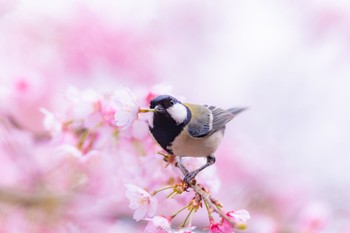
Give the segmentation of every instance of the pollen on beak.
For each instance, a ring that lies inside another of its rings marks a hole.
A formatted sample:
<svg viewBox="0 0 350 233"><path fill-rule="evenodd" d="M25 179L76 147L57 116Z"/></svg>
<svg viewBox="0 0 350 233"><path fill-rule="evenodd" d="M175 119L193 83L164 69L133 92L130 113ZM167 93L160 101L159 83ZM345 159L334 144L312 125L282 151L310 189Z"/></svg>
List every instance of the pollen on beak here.
<svg viewBox="0 0 350 233"><path fill-rule="evenodd" d="M145 108L140 108L139 111L139 113L155 112L157 110L153 109Z"/></svg>

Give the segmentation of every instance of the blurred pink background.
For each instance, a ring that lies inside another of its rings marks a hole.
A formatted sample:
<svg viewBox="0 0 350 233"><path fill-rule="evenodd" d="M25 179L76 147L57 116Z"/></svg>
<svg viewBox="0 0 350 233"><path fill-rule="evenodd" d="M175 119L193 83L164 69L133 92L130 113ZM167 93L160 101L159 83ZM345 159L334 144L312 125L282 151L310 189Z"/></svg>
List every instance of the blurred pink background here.
<svg viewBox="0 0 350 233"><path fill-rule="evenodd" d="M38 109L43 106L51 111L60 111L64 106L63 94L68 85L73 85L81 89L91 88L98 92L112 91L121 86L126 86L135 91L161 83L173 86L173 93L189 102L217 105L223 107L248 106L249 110L232 121L227 128L226 136L218 153L216 166L222 183L217 194L225 205L249 210L252 216L246 233L302 232L346 232L350 226L350 179L349 175L350 153L350 102L350 2L344 0L264 1L142 1L109 1L105 0L71 1L14 1L0 0L0 113L14 116L18 122L32 132L43 133L43 115ZM135 223L128 218L115 228L115 232L131 232Z"/></svg>

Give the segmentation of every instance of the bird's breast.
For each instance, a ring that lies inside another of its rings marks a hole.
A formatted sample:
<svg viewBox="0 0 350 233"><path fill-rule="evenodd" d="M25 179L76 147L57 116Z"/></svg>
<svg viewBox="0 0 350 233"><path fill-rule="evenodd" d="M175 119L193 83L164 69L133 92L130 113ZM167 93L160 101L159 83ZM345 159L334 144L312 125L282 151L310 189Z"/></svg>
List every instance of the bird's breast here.
<svg viewBox="0 0 350 233"><path fill-rule="evenodd" d="M155 139L161 147L165 150L170 153L174 153L168 148L175 139L181 132L183 129L184 125L177 125L177 123L172 119L163 115L159 115L155 114L153 118L153 122L152 125L150 125L149 129Z"/></svg>
<svg viewBox="0 0 350 233"><path fill-rule="evenodd" d="M186 126L181 132L174 140L170 148L174 155L184 157L206 157L214 154L220 144L224 134L224 130L220 130L208 136L199 138L194 137L189 134Z"/></svg>

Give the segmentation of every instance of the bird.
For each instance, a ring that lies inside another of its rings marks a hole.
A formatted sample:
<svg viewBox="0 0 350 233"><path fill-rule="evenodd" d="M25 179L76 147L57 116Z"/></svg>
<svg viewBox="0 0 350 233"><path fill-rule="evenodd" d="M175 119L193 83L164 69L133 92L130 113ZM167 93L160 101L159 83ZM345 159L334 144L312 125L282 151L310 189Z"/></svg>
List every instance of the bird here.
<svg viewBox="0 0 350 233"><path fill-rule="evenodd" d="M174 97L169 95L160 95L153 98L150 102L150 108L151 116L149 122L149 129L153 137L160 146L168 153L176 157L176 164L185 175L183 181L188 184L195 178L197 174L209 166L215 164L215 152L219 146L223 138L225 130L226 124L232 120L237 115L247 109L245 108L236 108L224 109L214 106L187 103L183 103ZM182 157L206 157L207 161L204 165L193 171L189 172L182 162Z"/></svg>

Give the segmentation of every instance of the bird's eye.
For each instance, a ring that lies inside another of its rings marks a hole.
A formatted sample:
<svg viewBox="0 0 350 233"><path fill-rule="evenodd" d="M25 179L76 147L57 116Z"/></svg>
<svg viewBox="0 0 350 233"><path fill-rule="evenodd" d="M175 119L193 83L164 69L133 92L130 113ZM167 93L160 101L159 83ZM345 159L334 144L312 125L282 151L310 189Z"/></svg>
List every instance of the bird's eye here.
<svg viewBox="0 0 350 233"><path fill-rule="evenodd" d="M174 105L174 101L172 100L169 101L170 106Z"/></svg>

